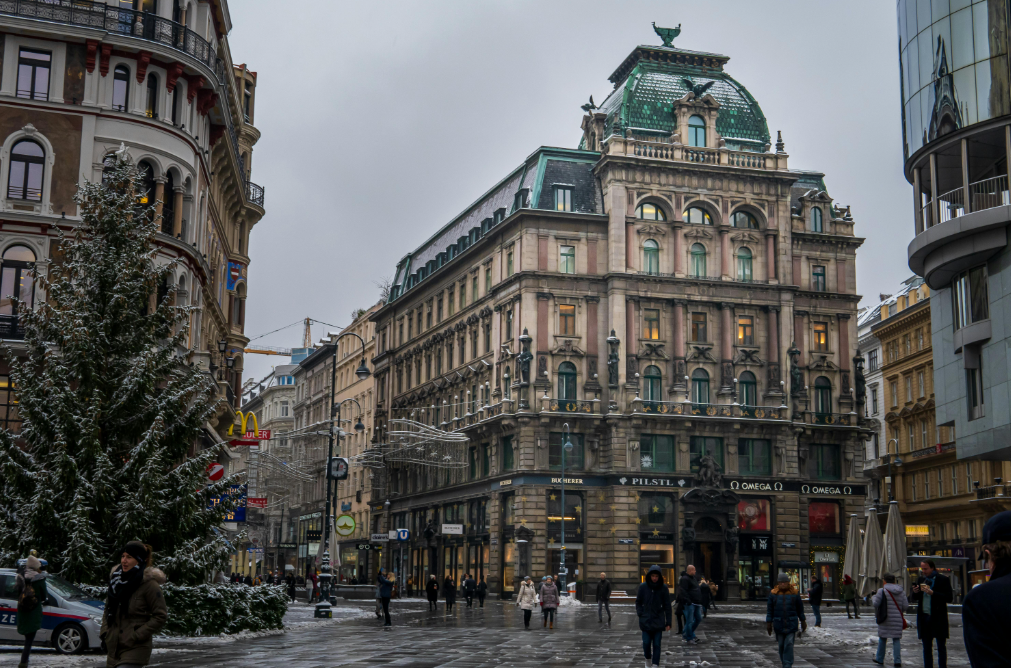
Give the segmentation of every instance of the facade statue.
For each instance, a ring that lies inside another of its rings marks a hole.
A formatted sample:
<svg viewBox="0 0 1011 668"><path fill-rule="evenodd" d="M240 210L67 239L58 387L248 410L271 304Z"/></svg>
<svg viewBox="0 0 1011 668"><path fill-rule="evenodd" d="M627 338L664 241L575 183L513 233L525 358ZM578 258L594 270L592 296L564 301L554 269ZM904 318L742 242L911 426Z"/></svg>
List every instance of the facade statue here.
<svg viewBox="0 0 1011 668"><path fill-rule="evenodd" d="M736 553L739 542L739 528L734 526L726 528L725 537L726 546L728 554L732 554Z"/></svg>
<svg viewBox="0 0 1011 668"><path fill-rule="evenodd" d="M804 389L803 371L800 367L800 351L793 342L790 348L787 352L790 360L790 377L791 381L790 394L795 397L803 395Z"/></svg>
<svg viewBox="0 0 1011 668"><path fill-rule="evenodd" d="M530 365L533 359L533 355L530 351L531 338L528 333L528 329L524 328L523 333L520 337L521 347L521 351L517 357L517 362L519 367L521 383L525 384L529 384L530 380Z"/></svg>
<svg viewBox="0 0 1011 668"><path fill-rule="evenodd" d="M608 383L610 387L617 387L619 383L619 364L620 358L619 354L620 340L616 338L613 328L607 341L609 349L607 365L608 367Z"/></svg>
<svg viewBox="0 0 1011 668"><path fill-rule="evenodd" d="M699 469L695 477L696 484L700 487L704 487L717 488L721 486L722 478L721 470L719 465L711 455L704 455L699 462Z"/></svg>
<svg viewBox="0 0 1011 668"><path fill-rule="evenodd" d="M694 545L696 535L695 528L694 530L687 519L684 526L681 531L682 544L685 550L692 549Z"/></svg>
<svg viewBox="0 0 1011 668"><path fill-rule="evenodd" d="M864 406L866 398L866 382L863 365L865 360L858 349L853 359L854 368L855 394L856 402L858 406ZM858 409L858 415L863 414Z"/></svg>

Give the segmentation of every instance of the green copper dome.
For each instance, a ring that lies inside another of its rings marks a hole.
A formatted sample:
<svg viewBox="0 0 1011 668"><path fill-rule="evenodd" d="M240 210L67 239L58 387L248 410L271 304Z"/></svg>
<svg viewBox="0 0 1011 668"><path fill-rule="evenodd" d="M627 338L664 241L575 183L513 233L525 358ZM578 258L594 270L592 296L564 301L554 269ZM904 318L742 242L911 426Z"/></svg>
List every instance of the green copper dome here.
<svg viewBox="0 0 1011 668"><path fill-rule="evenodd" d="M765 116L756 101L746 89L723 70L723 65L730 59L725 56L670 47L638 46L610 77L616 88L600 106L600 111L607 114L607 134L635 131L651 131L668 135L674 131L673 104L692 89L688 79L696 86L712 83L705 92L714 96L720 105L716 128L731 149L763 151L770 142L770 134Z"/></svg>

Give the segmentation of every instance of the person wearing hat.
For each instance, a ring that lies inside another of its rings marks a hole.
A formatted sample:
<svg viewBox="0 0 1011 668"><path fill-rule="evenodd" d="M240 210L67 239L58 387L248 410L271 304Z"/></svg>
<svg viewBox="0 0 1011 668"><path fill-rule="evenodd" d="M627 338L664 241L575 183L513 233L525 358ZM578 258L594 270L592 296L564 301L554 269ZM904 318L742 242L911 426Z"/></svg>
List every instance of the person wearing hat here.
<svg viewBox="0 0 1011 668"><path fill-rule="evenodd" d="M1011 511L1005 511L992 516L983 527L982 538L983 545L981 557L990 573L989 581L979 585L968 592L963 601L962 613L964 641L971 666L975 668L1011 665L1011 646L1007 639L1008 629L1011 629L1011 530Z"/></svg>
<svg viewBox="0 0 1011 668"><path fill-rule="evenodd" d="M659 666L661 658L661 647L663 632L670 630L673 616L670 592L664 581L661 568L654 563L649 569L637 592L635 607L641 631L646 668Z"/></svg>
<svg viewBox="0 0 1011 668"><path fill-rule="evenodd" d="M521 584L517 594L516 605L523 611L524 627L529 631L532 612L537 605L537 593L532 579L528 574Z"/></svg>
<svg viewBox="0 0 1011 668"><path fill-rule="evenodd" d="M783 668L792 668L794 660L794 643L796 635L799 630L806 631L807 625L803 607L803 602L796 588L791 584L789 576L785 573L780 573L777 580L777 585L771 591L767 600L767 631L770 636L775 631L777 639L779 654ZM798 629L798 620L801 625Z"/></svg>
<svg viewBox="0 0 1011 668"><path fill-rule="evenodd" d="M149 663L152 651L153 635L163 627L167 620L167 608L161 589L166 580L165 573L151 565L153 553L150 547L138 541L130 541L121 550L120 565L113 569L108 589L100 636L107 649L107 668L145 666Z"/></svg>
<svg viewBox="0 0 1011 668"><path fill-rule="evenodd" d="M17 610L17 632L25 637L19 668L27 668L29 660L30 651L37 632L41 629L43 621L43 606L47 596L47 590L40 560L33 553L25 561L24 571L16 576L16 587L18 595Z"/></svg>
<svg viewBox="0 0 1011 668"><path fill-rule="evenodd" d="M912 600L917 602L917 634L923 645L924 668L933 668L933 646L936 641L939 668L947 668L946 641L949 635L947 604L953 602L953 592L950 579L937 571L934 560L927 558L920 561L920 575L912 588Z"/></svg>

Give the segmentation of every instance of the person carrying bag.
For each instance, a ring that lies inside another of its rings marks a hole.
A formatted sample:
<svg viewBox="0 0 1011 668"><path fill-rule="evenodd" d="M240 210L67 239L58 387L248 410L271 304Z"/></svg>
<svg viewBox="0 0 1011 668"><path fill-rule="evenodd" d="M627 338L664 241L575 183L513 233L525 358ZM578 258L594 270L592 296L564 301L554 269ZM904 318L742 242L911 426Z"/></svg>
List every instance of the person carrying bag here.
<svg viewBox="0 0 1011 668"><path fill-rule="evenodd" d="M884 577L884 585L872 596L872 603L874 607L879 639L876 657L872 660L879 665L883 665L887 640L892 638L893 652L893 661L895 666L901 666L901 649L900 642L903 631L909 626L904 617L903 609L908 606L908 601L902 587L895 583L895 576L887 573Z"/></svg>

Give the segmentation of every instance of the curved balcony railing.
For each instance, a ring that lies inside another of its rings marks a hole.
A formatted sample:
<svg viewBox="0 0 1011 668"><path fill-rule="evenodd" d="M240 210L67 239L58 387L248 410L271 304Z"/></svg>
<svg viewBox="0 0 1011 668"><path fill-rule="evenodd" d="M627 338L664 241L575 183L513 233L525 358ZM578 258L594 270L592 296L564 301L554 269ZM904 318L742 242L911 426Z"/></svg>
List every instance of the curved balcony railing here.
<svg viewBox="0 0 1011 668"><path fill-rule="evenodd" d="M554 412L577 413L594 414L599 413L599 400L575 400L549 399L547 406L547 410Z"/></svg>
<svg viewBox="0 0 1011 668"><path fill-rule="evenodd" d="M247 202L254 204L262 208L264 204L264 189L263 187L249 181L246 181L246 198Z"/></svg>
<svg viewBox="0 0 1011 668"><path fill-rule="evenodd" d="M929 201L921 210L924 230L939 224L970 213L981 211L1011 204L1011 192L1009 192L1007 174L973 182L968 185L969 201L965 202L965 189L961 186L938 196L935 200ZM933 214L935 201L937 205L937 215Z"/></svg>
<svg viewBox="0 0 1011 668"><path fill-rule="evenodd" d="M633 411L637 413L665 415L676 415L698 417L741 418L760 420L789 420L789 409L784 406L775 407L765 406L748 406L737 404L705 404L670 401L648 401L637 398L633 403Z"/></svg>

